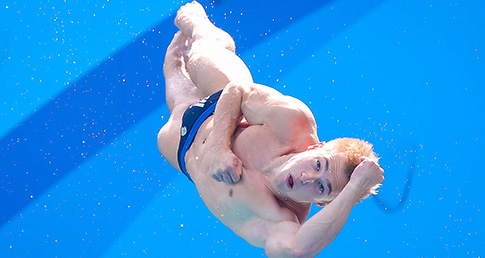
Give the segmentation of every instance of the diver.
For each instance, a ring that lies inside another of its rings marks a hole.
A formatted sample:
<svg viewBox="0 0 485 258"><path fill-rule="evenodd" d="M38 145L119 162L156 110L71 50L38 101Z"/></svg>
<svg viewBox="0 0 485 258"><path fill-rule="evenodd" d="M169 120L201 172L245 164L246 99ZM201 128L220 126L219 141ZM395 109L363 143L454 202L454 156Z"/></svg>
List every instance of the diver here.
<svg viewBox="0 0 485 258"><path fill-rule="evenodd" d="M185 174L196 186L199 194L210 211L224 224L250 244L264 249L268 257L313 257L334 240L344 225L354 205L375 192L383 180L383 170L378 164L377 156L372 149L372 145L362 140L350 138L337 138L326 143L319 140L314 116L308 107L297 99L284 95L269 87L254 83L249 70L243 62L235 53L235 44L230 35L213 25L208 18L203 7L195 1L185 5L178 10L175 23L179 29L167 50L164 65L164 74L166 82L166 99L171 116L158 134L158 146L161 153L172 166ZM311 203L326 207L307 220Z"/></svg>

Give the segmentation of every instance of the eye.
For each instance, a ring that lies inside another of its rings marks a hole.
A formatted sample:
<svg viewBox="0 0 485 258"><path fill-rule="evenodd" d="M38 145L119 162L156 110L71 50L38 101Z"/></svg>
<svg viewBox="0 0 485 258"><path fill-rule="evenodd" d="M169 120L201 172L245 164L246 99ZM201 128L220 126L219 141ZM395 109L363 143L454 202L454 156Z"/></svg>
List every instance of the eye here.
<svg viewBox="0 0 485 258"><path fill-rule="evenodd" d="M316 170L319 171L320 171L321 167L321 164L319 160L317 160L316 163Z"/></svg>
<svg viewBox="0 0 485 258"><path fill-rule="evenodd" d="M324 188L323 184L319 182L318 184L319 186L319 190L322 195L324 192Z"/></svg>

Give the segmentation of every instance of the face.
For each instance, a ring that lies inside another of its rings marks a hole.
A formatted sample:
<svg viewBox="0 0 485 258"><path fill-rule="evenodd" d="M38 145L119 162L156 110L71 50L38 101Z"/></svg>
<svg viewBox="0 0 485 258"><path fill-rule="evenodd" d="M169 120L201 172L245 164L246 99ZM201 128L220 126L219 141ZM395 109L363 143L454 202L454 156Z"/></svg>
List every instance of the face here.
<svg viewBox="0 0 485 258"><path fill-rule="evenodd" d="M281 194L288 197L293 200L304 202L328 202L334 199L343 189L349 180L350 174L347 168L347 158L345 154L332 151L332 143L328 143L321 148L300 153L291 158L277 171L272 175L273 186Z"/></svg>

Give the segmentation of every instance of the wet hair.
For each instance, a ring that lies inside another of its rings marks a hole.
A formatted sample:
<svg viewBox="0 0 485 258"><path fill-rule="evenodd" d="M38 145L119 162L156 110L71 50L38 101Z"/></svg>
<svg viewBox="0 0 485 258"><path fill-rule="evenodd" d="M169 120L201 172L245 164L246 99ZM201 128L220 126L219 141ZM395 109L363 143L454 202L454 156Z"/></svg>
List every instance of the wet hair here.
<svg viewBox="0 0 485 258"><path fill-rule="evenodd" d="M377 162L378 162L379 158L373 150L373 145L366 141L354 138L338 138L331 141L331 142L335 142L334 150L338 152L345 153L348 159L347 164L348 166L346 170L349 176L351 175L360 162L361 157L365 156ZM371 194L373 195L377 194L377 188L381 186L378 184L369 189L361 196L361 200L368 198Z"/></svg>

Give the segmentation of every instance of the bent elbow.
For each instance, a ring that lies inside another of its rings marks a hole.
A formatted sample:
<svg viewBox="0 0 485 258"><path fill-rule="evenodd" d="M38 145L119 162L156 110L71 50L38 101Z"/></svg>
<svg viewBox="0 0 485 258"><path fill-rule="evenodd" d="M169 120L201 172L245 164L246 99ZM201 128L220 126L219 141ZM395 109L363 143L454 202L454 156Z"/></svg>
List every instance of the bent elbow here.
<svg viewBox="0 0 485 258"><path fill-rule="evenodd" d="M272 258L310 258L315 256L309 253L303 250L301 250L295 249L288 252L280 252L282 251L276 252L266 252L267 257Z"/></svg>
<svg viewBox="0 0 485 258"><path fill-rule="evenodd" d="M266 247L265 250L266 255L270 258L308 258L313 257L317 254L315 254L306 248L299 247L294 245L280 245L279 247L271 248Z"/></svg>

